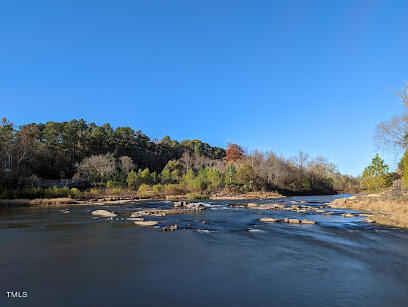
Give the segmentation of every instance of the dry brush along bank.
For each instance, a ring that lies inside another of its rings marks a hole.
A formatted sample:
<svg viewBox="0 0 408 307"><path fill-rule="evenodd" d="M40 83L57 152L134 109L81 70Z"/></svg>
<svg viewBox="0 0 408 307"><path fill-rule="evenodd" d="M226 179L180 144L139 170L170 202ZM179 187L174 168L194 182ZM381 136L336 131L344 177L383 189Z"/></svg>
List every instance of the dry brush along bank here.
<svg viewBox="0 0 408 307"><path fill-rule="evenodd" d="M408 191L402 187L402 183L401 180L396 180L393 185L392 188L381 193L364 195L357 195L347 198L338 199L329 204L330 207L337 208L343 208L367 211L373 214L367 220L367 221L376 223L382 225L395 227L408 228Z"/></svg>

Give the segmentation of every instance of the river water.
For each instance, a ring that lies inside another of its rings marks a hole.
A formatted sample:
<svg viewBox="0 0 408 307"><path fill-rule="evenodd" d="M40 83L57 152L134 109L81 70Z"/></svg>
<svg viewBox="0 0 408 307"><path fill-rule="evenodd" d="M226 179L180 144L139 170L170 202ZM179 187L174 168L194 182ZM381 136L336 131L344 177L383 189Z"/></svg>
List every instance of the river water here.
<svg viewBox="0 0 408 307"><path fill-rule="evenodd" d="M283 223L263 223L258 221L259 217L306 218L299 213L287 211L257 210L229 206L228 204L247 201L206 201L207 209L193 214L150 218L160 221L160 226L178 224L181 229L173 232L162 232L159 227L138 227L125 218L139 208L172 208L171 202L141 202L128 205L107 206L103 209L116 212L120 218L95 218L89 213L102 207L83 206L69 207L70 213L63 213L59 208L22 208L0 209L0 306L266 306L317 306L408 306L408 231L365 223L362 216L344 217L338 214L354 211L324 208L336 215L308 214L307 219L317 221L317 225L295 225ZM258 202L292 204L304 200L316 207L331 201L335 196L288 197L288 198ZM6 291L27 292L27 297L7 298Z"/></svg>

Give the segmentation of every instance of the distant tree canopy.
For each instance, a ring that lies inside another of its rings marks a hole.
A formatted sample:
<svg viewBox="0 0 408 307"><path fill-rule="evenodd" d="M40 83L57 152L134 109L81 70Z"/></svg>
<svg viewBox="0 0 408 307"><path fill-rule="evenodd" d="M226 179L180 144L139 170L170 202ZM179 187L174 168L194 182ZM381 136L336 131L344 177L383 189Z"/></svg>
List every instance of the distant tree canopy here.
<svg viewBox="0 0 408 307"><path fill-rule="evenodd" d="M180 143L167 136L160 141L154 142L139 130L135 131L129 127L120 127L113 129L108 123L101 126L91 123L86 123L84 119L61 122L34 123L21 126L17 129L11 122L4 118L0 124L0 166L10 174L36 174L41 178L58 179L62 172L69 178L73 176L76 171L75 165L84 159L93 155L103 155L111 152L116 158L128 156L137 168L148 168L154 171L161 171L169 160L177 160L185 153L192 155L200 155L212 159L222 159L225 155L225 149L217 147L213 147L206 143L196 140L186 140Z"/></svg>
<svg viewBox="0 0 408 307"><path fill-rule="evenodd" d="M278 191L284 194L329 194L352 189L359 183L355 178L341 175L334 166L321 157L313 159L301 152L296 159L286 159L271 152L267 153L254 152L248 155L240 145L228 143L227 150L196 140L186 140L179 142L167 136L160 140L152 141L140 131L135 131L128 127L120 127L113 129L108 123L101 126L81 120L60 123L56 122L23 125L18 129L6 119L2 119L0 126L0 191L8 191L15 188L21 189L34 186L35 178L50 179L70 178L74 177L86 178L89 184L99 187L127 189L146 194L157 192L170 194L202 192L207 193L225 189L241 192L261 190Z"/></svg>

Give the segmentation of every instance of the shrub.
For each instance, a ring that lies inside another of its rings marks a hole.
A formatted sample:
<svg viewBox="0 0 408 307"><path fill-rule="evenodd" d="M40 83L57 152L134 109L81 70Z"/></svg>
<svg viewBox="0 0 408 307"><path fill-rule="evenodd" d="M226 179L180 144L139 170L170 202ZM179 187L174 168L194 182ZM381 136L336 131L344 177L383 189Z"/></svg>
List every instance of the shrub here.
<svg viewBox="0 0 408 307"><path fill-rule="evenodd" d="M91 188L89 192L92 196L98 196L102 191L99 189L95 188Z"/></svg>
<svg viewBox="0 0 408 307"><path fill-rule="evenodd" d="M112 180L108 180L106 184L106 187L109 188L114 188L118 185Z"/></svg>
<svg viewBox="0 0 408 307"><path fill-rule="evenodd" d="M71 188L70 193L69 191L69 196L72 198L79 198L81 195L81 193L79 189L75 188Z"/></svg>
<svg viewBox="0 0 408 307"><path fill-rule="evenodd" d="M164 193L168 195L174 195L181 194L185 194L186 190L185 187L182 186L177 184L167 184L164 189Z"/></svg>
<svg viewBox="0 0 408 307"><path fill-rule="evenodd" d="M163 186L160 184L155 184L153 187L153 189L154 193L159 194L163 191Z"/></svg>
<svg viewBox="0 0 408 307"><path fill-rule="evenodd" d="M45 190L41 188L25 188L23 189L18 189L10 191L7 192L6 198L13 199L30 199L41 198L45 196Z"/></svg>
<svg viewBox="0 0 408 307"><path fill-rule="evenodd" d="M55 187L51 187L53 188L49 188L45 189L45 195L43 195L47 198L54 198L65 197L69 197L70 195L70 189L66 187L61 188Z"/></svg>
<svg viewBox="0 0 408 307"><path fill-rule="evenodd" d="M399 168L402 174L402 182L404 187L407 188L408 188L408 151L406 151L404 155L399 164Z"/></svg>
<svg viewBox="0 0 408 307"><path fill-rule="evenodd" d="M161 182L166 184L177 183L180 181L183 167L182 168L182 164L178 161L174 160L169 160L165 167L160 174Z"/></svg>
<svg viewBox="0 0 408 307"><path fill-rule="evenodd" d="M204 194L196 193L190 193L186 195L186 199L190 201L195 200L205 200L209 198L209 196Z"/></svg>
<svg viewBox="0 0 408 307"><path fill-rule="evenodd" d="M239 168L237 173L237 177L240 183L245 184L249 184L252 180L252 182L256 179L256 175L253 169L250 165L246 164L244 164Z"/></svg>
<svg viewBox="0 0 408 307"><path fill-rule="evenodd" d="M130 189L137 190L139 186L138 174L134 171L132 169L132 171L128 173L127 179L126 181L129 188Z"/></svg>
<svg viewBox="0 0 408 307"><path fill-rule="evenodd" d="M149 193L153 192L152 189L152 187L147 184L143 184L139 187L138 192L139 193L147 193L151 192Z"/></svg>
<svg viewBox="0 0 408 307"><path fill-rule="evenodd" d="M138 174L138 178L140 183L143 184L151 184L153 181L153 179L150 172L148 168L146 168L142 171L143 170L139 169Z"/></svg>
<svg viewBox="0 0 408 307"><path fill-rule="evenodd" d="M112 188L109 190L110 194L117 195L122 193L123 189L120 187L116 187Z"/></svg>

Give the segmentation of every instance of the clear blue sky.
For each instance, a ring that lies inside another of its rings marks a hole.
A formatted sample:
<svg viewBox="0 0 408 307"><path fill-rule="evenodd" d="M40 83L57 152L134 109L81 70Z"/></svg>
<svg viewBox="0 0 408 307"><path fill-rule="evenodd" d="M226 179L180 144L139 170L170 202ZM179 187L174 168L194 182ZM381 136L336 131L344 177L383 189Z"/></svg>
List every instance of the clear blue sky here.
<svg viewBox="0 0 408 307"><path fill-rule="evenodd" d="M108 122L115 126L128 126L141 130L153 139L168 135L177 140L198 139L224 147L228 141L238 143L248 149L272 150L288 157L296 155L299 150L315 155L324 155L343 172L358 176L376 151L373 142L373 130L378 123L402 111L402 105L390 89L399 89L408 77L408 1L344 1L236 1L190 1L129 1L77 0L24 1L14 0L0 2L0 113L19 125L31 122L62 121L80 118L99 124ZM387 154L386 162L395 165L394 155Z"/></svg>

